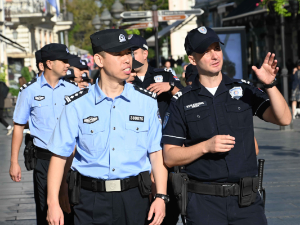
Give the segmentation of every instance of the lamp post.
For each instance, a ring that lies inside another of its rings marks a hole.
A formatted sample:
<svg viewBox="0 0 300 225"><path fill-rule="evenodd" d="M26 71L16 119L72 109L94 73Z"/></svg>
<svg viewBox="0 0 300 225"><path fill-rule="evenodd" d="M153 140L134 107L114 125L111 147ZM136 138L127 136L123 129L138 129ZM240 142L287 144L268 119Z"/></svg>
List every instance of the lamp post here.
<svg viewBox="0 0 300 225"><path fill-rule="evenodd" d="M97 15L93 18L92 23L93 27L94 26L96 30L99 30L101 27L101 22L100 18L98 14L95 14Z"/></svg>
<svg viewBox="0 0 300 225"><path fill-rule="evenodd" d="M133 10L138 10L141 5L144 4L144 0L125 0L125 1L124 3L128 5L129 5L129 7Z"/></svg>
<svg viewBox="0 0 300 225"><path fill-rule="evenodd" d="M118 20L121 18L120 13L122 13L124 11L124 7L120 2L119 0L115 0L115 1L111 8L111 12L114 18Z"/></svg>
<svg viewBox="0 0 300 225"><path fill-rule="evenodd" d="M105 7L102 13L101 12L100 20L104 22L102 23L107 26L109 26L111 22L112 18L111 14L106 7Z"/></svg>
<svg viewBox="0 0 300 225"><path fill-rule="evenodd" d="M156 63L156 67L159 68L159 56L158 39L158 22L157 7L156 5L152 5L152 17L154 30L155 40L155 49Z"/></svg>

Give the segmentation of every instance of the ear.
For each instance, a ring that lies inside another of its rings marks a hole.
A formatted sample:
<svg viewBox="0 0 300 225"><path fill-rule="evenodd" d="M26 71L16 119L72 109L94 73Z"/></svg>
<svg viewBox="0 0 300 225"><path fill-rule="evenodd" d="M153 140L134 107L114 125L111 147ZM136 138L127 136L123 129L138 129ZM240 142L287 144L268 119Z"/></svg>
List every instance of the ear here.
<svg viewBox="0 0 300 225"><path fill-rule="evenodd" d="M144 50L143 54L144 58L144 60L147 60L148 56L148 50Z"/></svg>
<svg viewBox="0 0 300 225"><path fill-rule="evenodd" d="M40 71L44 71L44 67L43 63L39 62L41 63L38 64L39 68Z"/></svg>
<svg viewBox="0 0 300 225"><path fill-rule="evenodd" d="M192 65L196 66L196 61L193 55L189 55L188 57L189 61Z"/></svg>
<svg viewBox="0 0 300 225"><path fill-rule="evenodd" d="M103 57L99 54L95 54L94 57L94 62L101 68L103 68L103 64L104 66L103 61Z"/></svg>
<svg viewBox="0 0 300 225"><path fill-rule="evenodd" d="M47 67L51 70L52 70L54 63L54 61L47 60L46 63Z"/></svg>

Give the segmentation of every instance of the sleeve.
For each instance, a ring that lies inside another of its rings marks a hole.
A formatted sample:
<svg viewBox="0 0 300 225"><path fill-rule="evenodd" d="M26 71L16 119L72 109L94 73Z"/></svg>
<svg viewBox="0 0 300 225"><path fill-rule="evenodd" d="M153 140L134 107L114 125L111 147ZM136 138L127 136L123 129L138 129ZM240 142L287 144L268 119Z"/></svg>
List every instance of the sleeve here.
<svg viewBox="0 0 300 225"><path fill-rule="evenodd" d="M66 157L70 156L74 149L76 143L76 139L78 136L79 131L77 114L73 104L72 103L70 104L65 106L56 125L51 137L46 148L55 154Z"/></svg>
<svg viewBox="0 0 300 225"><path fill-rule="evenodd" d="M170 144L174 145L181 146L184 144L186 137L186 125L184 121L183 115L184 115L178 106L178 102L171 101L170 107L169 108L165 115L163 127L163 132L162 143L165 144Z"/></svg>
<svg viewBox="0 0 300 225"><path fill-rule="evenodd" d="M253 86L251 86L250 85L253 96L252 103L253 103L252 106L253 115L255 115L259 117L261 119L263 119L263 114L265 111L270 105L269 96L262 90Z"/></svg>
<svg viewBox="0 0 300 225"><path fill-rule="evenodd" d="M27 88L22 91L23 92L19 92L14 112L13 119L14 122L20 124L26 124L29 118L30 114L31 107L30 104L30 97L31 95Z"/></svg>
<svg viewBox="0 0 300 225"><path fill-rule="evenodd" d="M181 83L180 79L175 75L171 74L173 73L168 73L169 75L169 82L174 82L175 86L180 90L183 88L184 88L182 84Z"/></svg>
<svg viewBox="0 0 300 225"><path fill-rule="evenodd" d="M162 150L162 148L160 144L161 143L162 135L162 128L161 123L159 119L160 117L158 108L157 103L157 101L153 99L151 99L152 101L152 109L150 113L150 117L149 128L147 145L148 147L148 153L152 153L157 151Z"/></svg>

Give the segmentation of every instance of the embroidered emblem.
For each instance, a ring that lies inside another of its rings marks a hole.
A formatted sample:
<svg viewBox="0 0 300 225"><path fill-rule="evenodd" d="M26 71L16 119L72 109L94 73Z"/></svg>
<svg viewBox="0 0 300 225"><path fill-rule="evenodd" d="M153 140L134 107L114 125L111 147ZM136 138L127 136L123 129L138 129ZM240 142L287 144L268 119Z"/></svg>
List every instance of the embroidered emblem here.
<svg viewBox="0 0 300 225"><path fill-rule="evenodd" d="M235 99L239 100L243 95L243 91L242 87L235 87L231 89L230 88L229 93L233 99Z"/></svg>
<svg viewBox="0 0 300 225"><path fill-rule="evenodd" d="M120 34L119 37L119 42L126 42L126 39L124 35L122 34Z"/></svg>
<svg viewBox="0 0 300 225"><path fill-rule="evenodd" d="M198 31L203 34L206 34L207 32L207 31L206 27L202 26L203 27L198 28Z"/></svg>
<svg viewBox="0 0 300 225"><path fill-rule="evenodd" d="M170 114L169 112L166 112L164 119L163 125L163 129L165 129L166 126L169 118Z"/></svg>
<svg viewBox="0 0 300 225"><path fill-rule="evenodd" d="M161 75L156 75L158 76L154 76L155 83L156 82L163 82L163 76Z"/></svg>
<svg viewBox="0 0 300 225"><path fill-rule="evenodd" d="M178 81L180 81L178 77L175 75L174 74L173 78Z"/></svg>
<svg viewBox="0 0 300 225"><path fill-rule="evenodd" d="M36 96L35 95L34 100L40 101L45 99L45 96Z"/></svg>
<svg viewBox="0 0 300 225"><path fill-rule="evenodd" d="M90 116L88 117L84 119L83 118L83 123L85 123L90 124L95 122L99 120L98 116Z"/></svg>

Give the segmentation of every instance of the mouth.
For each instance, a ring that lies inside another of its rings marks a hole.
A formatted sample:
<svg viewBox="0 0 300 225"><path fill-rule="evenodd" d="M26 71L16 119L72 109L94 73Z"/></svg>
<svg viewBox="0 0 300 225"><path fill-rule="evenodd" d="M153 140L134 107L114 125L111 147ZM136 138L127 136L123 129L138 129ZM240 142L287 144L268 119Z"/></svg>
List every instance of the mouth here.
<svg viewBox="0 0 300 225"><path fill-rule="evenodd" d="M220 62L216 62L210 65L214 66L212 67L216 67L220 65Z"/></svg>
<svg viewBox="0 0 300 225"><path fill-rule="evenodd" d="M131 72L131 68L129 67L123 70L124 71L126 75L130 75Z"/></svg>

